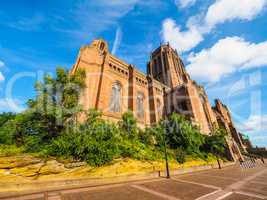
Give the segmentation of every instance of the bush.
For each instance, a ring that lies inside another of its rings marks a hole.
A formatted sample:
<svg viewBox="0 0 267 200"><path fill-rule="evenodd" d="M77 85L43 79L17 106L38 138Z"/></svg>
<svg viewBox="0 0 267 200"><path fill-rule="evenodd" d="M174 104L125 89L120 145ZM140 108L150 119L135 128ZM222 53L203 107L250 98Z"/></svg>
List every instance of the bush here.
<svg viewBox="0 0 267 200"><path fill-rule="evenodd" d="M132 112L130 110L122 115L122 119L119 123L119 126L122 136L127 139L133 140L137 140L138 138L138 132L137 121L134 116Z"/></svg>
<svg viewBox="0 0 267 200"><path fill-rule="evenodd" d="M155 132L153 128L147 128L143 131L144 130L139 130L139 140L146 145L152 146L156 144L157 143L156 138Z"/></svg>
<svg viewBox="0 0 267 200"><path fill-rule="evenodd" d="M175 158L178 163L182 164L186 162L186 153L183 149L179 148L178 147L175 151Z"/></svg>
<svg viewBox="0 0 267 200"><path fill-rule="evenodd" d="M213 135L205 137L205 141L203 144L202 149L208 153L210 153L214 154L218 156L222 156L224 154L225 150L227 147L226 136L226 132L222 129L219 128L215 130Z"/></svg>
<svg viewBox="0 0 267 200"><path fill-rule="evenodd" d="M0 115L0 127L1 127L7 122L15 118L16 114L9 112L6 113L6 112L2 113Z"/></svg>
<svg viewBox="0 0 267 200"><path fill-rule="evenodd" d="M16 133L16 125L14 120L10 120L3 124L0 128L0 144L6 144L11 145L15 143L16 139L15 137Z"/></svg>
<svg viewBox="0 0 267 200"><path fill-rule="evenodd" d="M118 130L115 126L102 121L94 123L90 128L83 129L84 127L72 132L64 133L58 138L54 140L50 148L50 154L52 155L64 157L72 157L75 159L85 161L89 164L93 166L100 166L110 162L114 159L114 157L118 156L119 152L118 144L120 140L119 133L118 135Z"/></svg>
<svg viewBox="0 0 267 200"><path fill-rule="evenodd" d="M122 141L119 146L120 150L120 154L121 156L126 158L127 157L139 160L156 160L156 159L161 157L161 156L158 150L152 147L146 145L138 141L134 142L127 140Z"/></svg>
<svg viewBox="0 0 267 200"><path fill-rule="evenodd" d="M23 153L24 152L24 148L22 147L18 147L15 145L8 145L0 144L0 156L11 156Z"/></svg>
<svg viewBox="0 0 267 200"><path fill-rule="evenodd" d="M192 125L189 121L187 121L184 117L174 113L170 116L168 120L163 121L161 124L163 131L167 136L166 135L167 144L173 149L181 148L185 150L187 154L191 154L198 153L200 152L200 148L203 144L204 142L204 138L199 129L193 126Z"/></svg>
<svg viewBox="0 0 267 200"><path fill-rule="evenodd" d="M24 139L25 144L24 142L25 150L28 152L38 152L42 151L43 147L44 149L44 144L42 142L41 138L39 136L35 135L30 135L32 136L25 136Z"/></svg>

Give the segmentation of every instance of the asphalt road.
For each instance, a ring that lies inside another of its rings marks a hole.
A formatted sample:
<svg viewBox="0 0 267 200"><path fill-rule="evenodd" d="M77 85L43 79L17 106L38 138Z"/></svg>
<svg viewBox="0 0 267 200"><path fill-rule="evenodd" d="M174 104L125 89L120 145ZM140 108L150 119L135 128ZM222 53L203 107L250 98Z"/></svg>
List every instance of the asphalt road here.
<svg viewBox="0 0 267 200"><path fill-rule="evenodd" d="M255 168L243 169L238 166L227 167L221 170L216 169L181 175L173 176L169 179L162 178L150 180L104 186L92 187L66 190L42 193L32 195L9 198L4 200L85 200L167 200L231 200L250 200L267 199L267 165L259 165Z"/></svg>

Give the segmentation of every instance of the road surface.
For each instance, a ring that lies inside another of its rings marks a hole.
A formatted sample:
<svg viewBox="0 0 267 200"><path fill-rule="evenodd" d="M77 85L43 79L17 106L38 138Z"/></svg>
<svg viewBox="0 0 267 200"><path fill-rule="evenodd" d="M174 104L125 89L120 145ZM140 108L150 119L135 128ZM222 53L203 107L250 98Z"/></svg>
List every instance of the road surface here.
<svg viewBox="0 0 267 200"><path fill-rule="evenodd" d="M254 168L244 169L236 165L219 170L215 169L188 174L173 176L169 179L161 178L127 183L93 187L73 189L42 193L10 198L5 198L5 200L85 200L195 200L250 200L267 199L267 165L259 165Z"/></svg>

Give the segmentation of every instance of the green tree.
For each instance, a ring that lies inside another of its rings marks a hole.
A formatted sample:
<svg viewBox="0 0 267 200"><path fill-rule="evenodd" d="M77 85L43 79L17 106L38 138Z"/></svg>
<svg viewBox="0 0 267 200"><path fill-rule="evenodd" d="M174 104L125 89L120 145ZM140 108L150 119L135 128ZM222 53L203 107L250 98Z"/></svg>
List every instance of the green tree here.
<svg viewBox="0 0 267 200"><path fill-rule="evenodd" d="M183 149L190 154L195 153L200 153L200 148L204 142L204 137L196 127L192 126L193 125L182 116L174 113L163 123L164 129L167 136L167 144L169 144L172 149L182 148Z"/></svg>
<svg viewBox="0 0 267 200"><path fill-rule="evenodd" d="M5 113L1 113L0 116L0 127L2 127L6 122L15 118L16 114L9 112L3 112Z"/></svg>
<svg viewBox="0 0 267 200"><path fill-rule="evenodd" d="M204 149L209 152L215 155L216 156L219 167L220 168L221 168L220 161L219 162L219 157L223 157L221 156L225 153L225 149L227 148L226 136L227 134L225 129L219 128L215 128L213 134L210 136L208 136L205 138Z"/></svg>
<svg viewBox="0 0 267 200"><path fill-rule="evenodd" d="M43 139L48 140L48 141L60 134L60 132L69 126L73 126L76 125L77 116L82 110L79 104L79 97L82 91L85 87L85 71L79 71L74 74L71 74L66 70L62 68L57 68L56 73L56 77L54 78L49 75L45 75L43 82L37 82L35 87L37 92L36 98L28 101L29 110L25 111L31 115L31 120L36 123L35 128L33 131L35 134L44 135ZM31 131L29 132L31 136Z"/></svg>
<svg viewBox="0 0 267 200"><path fill-rule="evenodd" d="M37 82L35 86L37 93L36 98L28 100L28 109L27 109L21 113L15 115L10 113L5 113L0 116L0 138L1 136L0 142L9 144L14 143L19 146L24 145L28 151L39 151L49 144L51 140L60 135L64 131L70 127L73 127L77 125L77 116L82 110L79 104L79 98L85 86L85 71L78 71L74 74L69 73L68 71L62 68L57 68L55 78L49 75L45 75L42 82Z"/></svg>
<svg viewBox="0 0 267 200"><path fill-rule="evenodd" d="M15 121L14 119L10 120L9 120L3 124L0 128L0 144L6 144L10 145L15 143L16 126Z"/></svg>
<svg viewBox="0 0 267 200"><path fill-rule="evenodd" d="M89 112L88 110L87 116L86 125L90 125L88 126L92 125L101 120L102 113L99 111L95 109L89 109Z"/></svg>
<svg viewBox="0 0 267 200"><path fill-rule="evenodd" d="M122 119L119 123L119 126L124 136L129 139L134 140L138 139L138 130L137 121L134 116L132 112L130 110L122 115Z"/></svg>
<svg viewBox="0 0 267 200"><path fill-rule="evenodd" d="M139 132L139 140L143 143L147 145L153 146L154 145L157 143L156 138L156 132L155 128L146 127L144 130L140 129Z"/></svg>
<svg viewBox="0 0 267 200"><path fill-rule="evenodd" d="M87 161L90 165L95 166L100 166L110 162L116 157L119 156L119 145L121 140L118 128L113 124L108 123L105 121L100 119L98 114L94 110L90 110L88 115L88 119L84 124L79 126L79 127L67 132L63 132L60 137L55 139L50 147L50 154L52 155L66 157L71 157L77 160Z"/></svg>

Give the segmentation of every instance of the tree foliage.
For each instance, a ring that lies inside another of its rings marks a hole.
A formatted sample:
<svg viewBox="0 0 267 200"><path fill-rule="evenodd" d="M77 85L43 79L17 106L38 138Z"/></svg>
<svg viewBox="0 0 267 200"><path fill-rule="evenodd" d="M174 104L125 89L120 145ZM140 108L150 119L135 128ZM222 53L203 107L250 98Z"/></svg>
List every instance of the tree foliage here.
<svg viewBox="0 0 267 200"><path fill-rule="evenodd" d="M211 136L207 136L205 139L204 147L206 151L210 152L218 156L223 154L224 153L226 148L227 148L226 135L227 135L225 130L221 128L216 128L212 135Z"/></svg>
<svg viewBox="0 0 267 200"><path fill-rule="evenodd" d="M59 156L64 157L71 157L77 160L83 160L87 161L90 165L95 166L100 166L108 162L110 162L119 154L119 150L118 145L120 141L120 136L118 130L114 124L110 124L102 120L98 120L93 113L94 120L90 119L84 124L80 126L74 130L70 132L63 132L62 135L53 141L50 147L50 151L51 155ZM88 114L92 116L92 112Z"/></svg>
<svg viewBox="0 0 267 200"><path fill-rule="evenodd" d="M0 127L2 127L6 122L15 118L16 114L9 112L3 112L5 113L1 113L0 116Z"/></svg>
<svg viewBox="0 0 267 200"><path fill-rule="evenodd" d="M125 137L132 140L136 140L138 137L138 132L137 121L132 112L130 110L122 115L122 119L119 123L119 126L122 132Z"/></svg>
<svg viewBox="0 0 267 200"><path fill-rule="evenodd" d="M179 148L180 148L184 150L189 153L198 153L200 152L199 148L203 145L204 141L204 138L200 131L195 127L193 127L191 123L188 121L182 116L174 113L169 118L169 119L162 122L162 125L164 129L164 134L166 134L167 143L171 146L169 147L174 149Z"/></svg>

